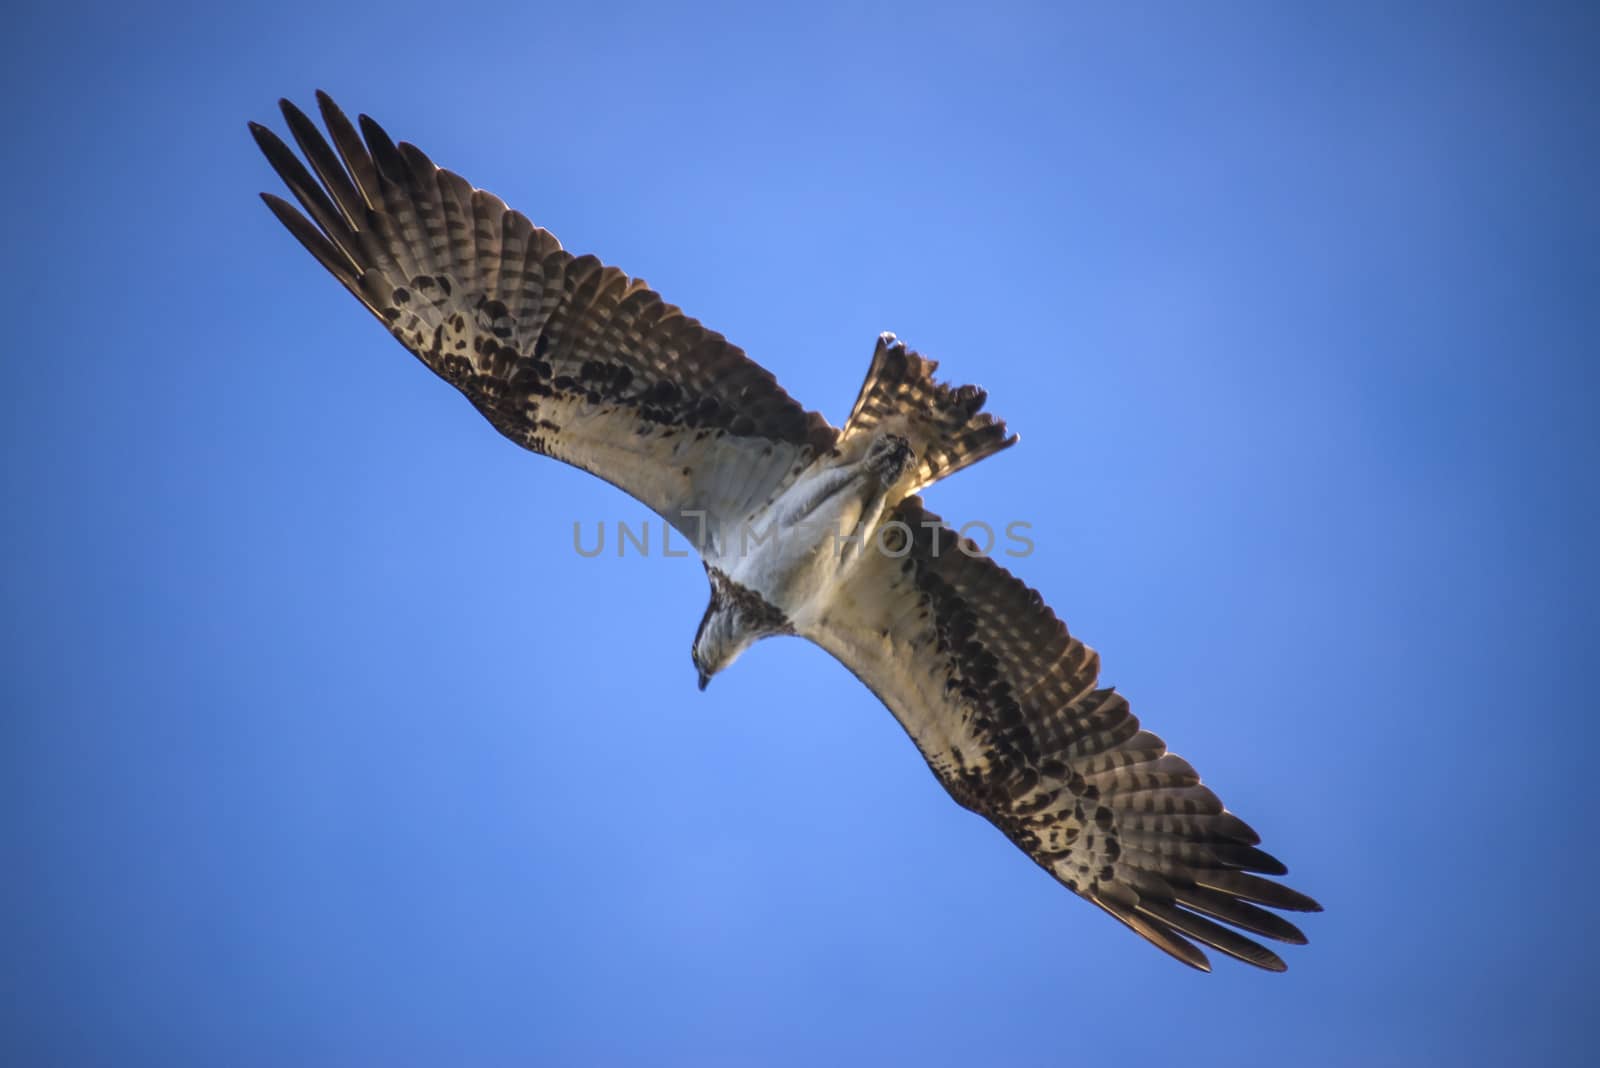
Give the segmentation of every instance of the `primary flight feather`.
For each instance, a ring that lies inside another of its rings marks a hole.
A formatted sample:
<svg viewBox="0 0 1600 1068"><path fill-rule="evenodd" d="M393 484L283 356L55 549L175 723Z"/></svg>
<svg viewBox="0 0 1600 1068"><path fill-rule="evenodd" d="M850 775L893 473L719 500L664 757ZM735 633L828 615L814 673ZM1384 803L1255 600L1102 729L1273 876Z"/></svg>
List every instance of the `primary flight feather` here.
<svg viewBox="0 0 1600 1068"><path fill-rule="evenodd" d="M251 123L253 136L300 206L262 193L277 218L404 346L465 395L496 429L520 445L586 469L640 500L695 542L706 567L712 595L691 650L701 687L757 639L778 634L803 635L840 660L890 708L955 801L985 817L1056 879L1185 964L1210 970L1200 943L1263 969L1283 971L1282 959L1250 936L1303 944L1302 932L1274 911L1318 911L1315 901L1268 878L1286 870L1159 737L1142 729L1121 695L1098 685L1098 655L1069 633L1038 594L960 539L924 507L916 491L1017 442L1002 423L983 413L984 391L939 383L934 363L881 335L856 404L841 430L801 406L742 351L617 269L565 251L553 236L362 116L354 125L324 93L316 97L328 137L289 101L280 106L305 162L269 129Z"/></svg>

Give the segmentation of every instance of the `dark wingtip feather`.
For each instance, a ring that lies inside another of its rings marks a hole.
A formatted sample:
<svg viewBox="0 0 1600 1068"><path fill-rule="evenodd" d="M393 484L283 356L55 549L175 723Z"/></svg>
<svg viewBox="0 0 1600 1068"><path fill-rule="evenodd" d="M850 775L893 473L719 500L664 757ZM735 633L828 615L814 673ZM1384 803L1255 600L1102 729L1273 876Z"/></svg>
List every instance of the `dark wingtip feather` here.
<svg viewBox="0 0 1600 1068"><path fill-rule="evenodd" d="M1203 951L1164 922L1139 910L1137 893L1125 888L1110 886L1102 888L1108 893L1086 895L1087 899L1152 944L1180 962L1200 972L1208 973L1212 970L1209 960ZM1126 900L1117 900L1114 895L1120 893L1126 895Z"/></svg>
<svg viewBox="0 0 1600 1068"><path fill-rule="evenodd" d="M1268 904L1291 911L1310 913L1318 913L1324 911L1323 907L1320 903L1306 895L1280 885L1278 889L1282 892L1283 905L1268 901Z"/></svg>
<svg viewBox="0 0 1600 1068"><path fill-rule="evenodd" d="M260 197L278 219L321 264L377 315L378 308L361 293L358 276L343 253L310 221L286 201L270 193L261 192Z"/></svg>
<svg viewBox="0 0 1600 1068"><path fill-rule="evenodd" d="M271 129L252 123L251 130L258 146L310 218L321 230L331 244L348 261L347 272L353 275L359 264L351 239L353 229L342 210L329 195L328 189L316 179L288 146Z"/></svg>
<svg viewBox="0 0 1600 1068"><path fill-rule="evenodd" d="M300 124L310 124L310 119L287 97L279 99L278 104L280 112L291 125Z"/></svg>
<svg viewBox="0 0 1600 1068"><path fill-rule="evenodd" d="M376 168L365 145L348 118L328 94L319 90L317 94L319 109L338 156L367 205L377 205L381 199Z"/></svg>
<svg viewBox="0 0 1600 1068"><path fill-rule="evenodd" d="M1209 847L1211 851L1222 863L1241 870L1276 876L1287 875L1288 868L1275 857L1253 846L1239 845L1228 843L1212 843Z"/></svg>
<svg viewBox="0 0 1600 1068"><path fill-rule="evenodd" d="M1178 903L1191 910L1203 913L1213 918L1252 933L1290 944L1305 945L1308 939L1300 929L1277 914L1212 890L1196 886L1180 889L1175 896Z"/></svg>
<svg viewBox="0 0 1600 1068"><path fill-rule="evenodd" d="M397 185L404 185L407 180L407 172L404 159L393 141L380 124L363 113L358 116L357 122L370 154L376 164L381 175Z"/></svg>
<svg viewBox="0 0 1600 1068"><path fill-rule="evenodd" d="M1203 870L1195 873L1194 878L1197 884L1249 902L1287 911L1308 912L1321 912L1323 907L1312 899L1279 883L1242 872L1231 870Z"/></svg>
<svg viewBox="0 0 1600 1068"><path fill-rule="evenodd" d="M1153 921L1198 941L1242 962L1273 972L1286 972L1286 965L1277 954L1233 930L1196 913L1189 912L1177 906L1146 900L1139 903L1138 910Z"/></svg>
<svg viewBox="0 0 1600 1068"><path fill-rule="evenodd" d="M308 116L286 98L280 102L280 108L295 140L350 230L356 231L362 228L367 202L331 146Z"/></svg>
<svg viewBox="0 0 1600 1068"><path fill-rule="evenodd" d="M1226 810L1214 817L1217 833L1247 845L1259 845L1261 841L1259 834L1248 824L1231 812Z"/></svg>
<svg viewBox="0 0 1600 1068"><path fill-rule="evenodd" d="M250 132L257 145L266 153L270 155L272 151L279 149L287 151L286 147L271 129L257 122L251 121L247 124Z"/></svg>

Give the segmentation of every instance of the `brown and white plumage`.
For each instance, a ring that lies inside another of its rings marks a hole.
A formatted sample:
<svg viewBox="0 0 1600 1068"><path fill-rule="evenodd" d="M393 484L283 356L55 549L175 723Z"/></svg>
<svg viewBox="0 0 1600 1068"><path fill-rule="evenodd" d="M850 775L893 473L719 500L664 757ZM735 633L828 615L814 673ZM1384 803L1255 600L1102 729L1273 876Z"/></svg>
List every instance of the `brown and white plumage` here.
<svg viewBox="0 0 1600 1068"><path fill-rule="evenodd" d="M497 429L520 445L579 466L615 484L693 536L701 525L684 512L740 516L818 454L830 450L838 433L816 413L806 411L742 351L618 269L564 250L553 235L449 171L438 168L411 144L395 145L376 123L362 115L359 132L326 94L317 96L333 145L287 100L283 114L315 177L271 130L252 123L254 137L311 220L271 193L262 198L294 235L425 364L461 391Z"/></svg>
<svg viewBox="0 0 1600 1068"><path fill-rule="evenodd" d="M552 235L361 117L358 129L320 92L317 99L332 142L286 100L282 111L309 168L270 130L252 123L252 134L303 209L263 193L274 214L412 353L462 392L497 429L520 445L574 464L628 491L696 541L707 564L713 594L693 650L702 685L753 641L772 634L800 633L836 656L892 710L955 800L988 819L1055 877L1187 965L1210 967L1197 942L1263 968L1282 971L1282 959L1243 933L1298 944L1304 936L1270 909L1309 911L1315 902L1265 877L1285 871L1183 761L1139 725L1120 694L1098 687L1098 656L1071 635L1035 592L972 549L925 509L914 492L1017 441L982 411L983 391L936 382L933 364L886 335L880 340L858 400L842 431L800 406L741 351L615 268L564 251ZM860 533L855 550L828 553L787 533L819 525ZM786 532L773 548L736 552L725 531L748 525Z"/></svg>
<svg viewBox="0 0 1600 1068"><path fill-rule="evenodd" d="M1300 930L1259 905L1297 911L1318 911L1315 901L1252 873L1284 874L1283 865L1258 849L1256 832L1226 810L1189 765L1139 724L1122 695L1098 685L1099 655L1070 634L1037 593L966 543L911 496L895 510L897 541L854 573L825 614L800 631L839 659L891 709L955 800L993 822L1009 839L1070 889L1100 906L1177 959L1200 969L1209 965L1191 939L1265 969L1284 970L1280 957L1211 918L1278 941L1304 943Z"/></svg>

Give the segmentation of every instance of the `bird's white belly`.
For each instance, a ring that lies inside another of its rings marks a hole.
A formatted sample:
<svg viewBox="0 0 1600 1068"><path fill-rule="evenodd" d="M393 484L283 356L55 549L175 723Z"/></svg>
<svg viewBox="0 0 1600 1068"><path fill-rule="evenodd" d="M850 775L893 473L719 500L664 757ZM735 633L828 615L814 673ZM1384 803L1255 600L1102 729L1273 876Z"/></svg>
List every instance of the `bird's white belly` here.
<svg viewBox="0 0 1600 1068"><path fill-rule="evenodd" d="M708 554L708 563L742 585L757 592L797 624L826 602L828 593L843 580L843 572L859 554L850 549L865 543L858 528L867 504L859 467L853 465L805 474L765 508L724 531L714 554Z"/></svg>

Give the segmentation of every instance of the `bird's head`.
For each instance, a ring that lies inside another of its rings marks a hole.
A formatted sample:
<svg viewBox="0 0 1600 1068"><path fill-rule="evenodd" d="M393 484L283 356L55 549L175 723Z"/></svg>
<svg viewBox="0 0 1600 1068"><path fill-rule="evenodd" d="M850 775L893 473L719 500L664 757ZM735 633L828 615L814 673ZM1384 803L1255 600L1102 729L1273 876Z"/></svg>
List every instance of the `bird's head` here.
<svg viewBox="0 0 1600 1068"><path fill-rule="evenodd" d="M711 597L693 643L691 655L697 671L699 688L703 691L712 677L733 663L740 654L761 638L790 631L787 621L776 610L757 595L726 578L721 572L708 568L711 585Z"/></svg>
<svg viewBox="0 0 1600 1068"><path fill-rule="evenodd" d="M703 691L712 677L731 664L759 635L743 625L737 604L720 597L714 585L710 601L694 640L691 655L698 673L698 688Z"/></svg>

